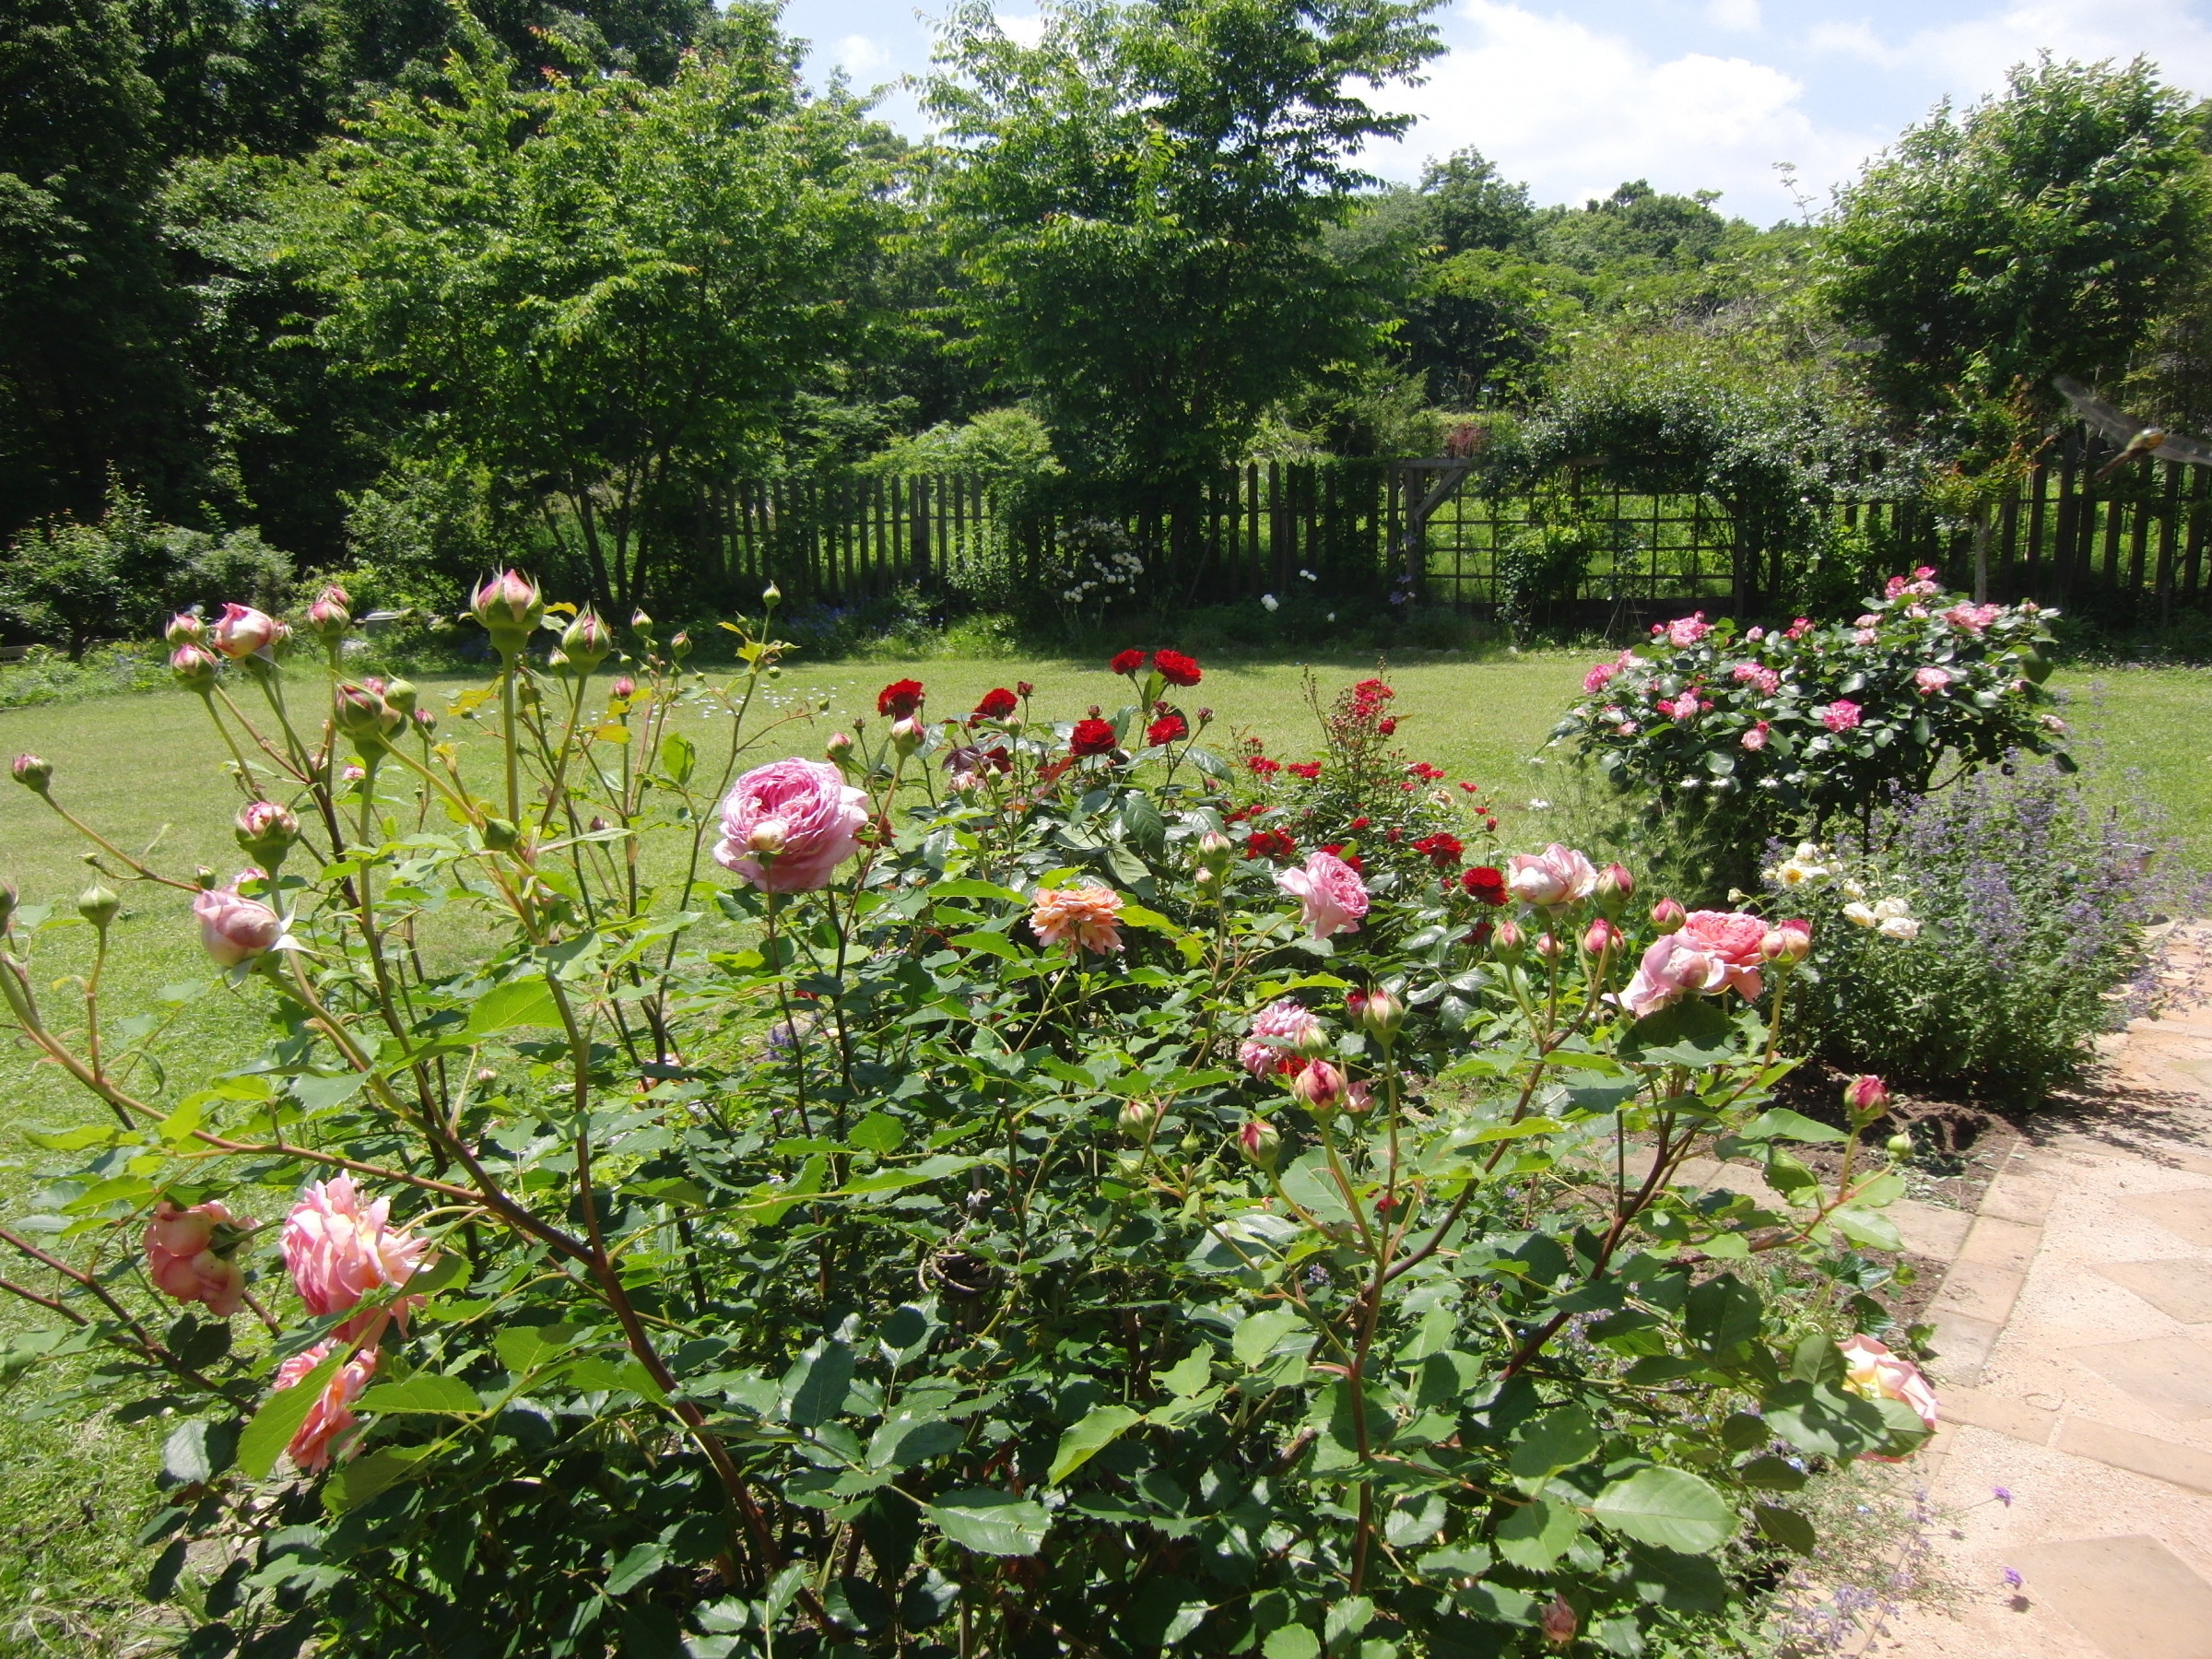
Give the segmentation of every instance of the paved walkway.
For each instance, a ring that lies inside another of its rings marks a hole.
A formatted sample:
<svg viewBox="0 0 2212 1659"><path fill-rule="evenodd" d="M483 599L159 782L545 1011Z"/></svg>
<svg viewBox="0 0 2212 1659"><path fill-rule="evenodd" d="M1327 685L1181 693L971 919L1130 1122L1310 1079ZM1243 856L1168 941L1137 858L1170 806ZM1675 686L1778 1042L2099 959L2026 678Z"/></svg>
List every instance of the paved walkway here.
<svg viewBox="0 0 2212 1659"><path fill-rule="evenodd" d="M2114 1075L2100 1098L2038 1121L1948 1248L1916 1217L1917 1250L1952 1263L1934 1306L1936 1376L1947 1424L1901 1475L1927 1487L1935 1516L1935 1569L1949 1590L1895 1617L1853 1652L1965 1659L2212 1659L2212 1003L2203 999L2212 927L2171 941L2177 1007L2157 1021L2137 1021L2111 1050Z"/></svg>

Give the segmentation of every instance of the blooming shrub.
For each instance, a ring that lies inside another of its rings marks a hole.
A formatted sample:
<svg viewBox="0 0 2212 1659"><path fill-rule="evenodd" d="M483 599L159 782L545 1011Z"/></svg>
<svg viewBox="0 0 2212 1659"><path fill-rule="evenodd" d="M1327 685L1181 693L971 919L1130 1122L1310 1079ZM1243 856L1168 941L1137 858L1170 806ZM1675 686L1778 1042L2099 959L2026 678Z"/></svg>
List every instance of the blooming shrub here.
<svg viewBox="0 0 2212 1659"><path fill-rule="evenodd" d="M1709 621L1700 614L1653 626L1651 641L1590 669L1583 696L1553 735L1592 758L1613 783L1653 794L1666 808L1712 806L1745 845L1755 845L1787 822L1860 818L1892 790L1927 794L1943 768L1992 764L2009 753L2053 754L2065 732L2042 688L2053 613L2027 601L2016 606L1981 606L1939 591L1927 569L1898 578L1851 623L1817 624L1801 617L1788 629L1739 630L1732 620Z"/></svg>
<svg viewBox="0 0 2212 1659"><path fill-rule="evenodd" d="M2094 1056L2093 1039L2136 1010L2111 994L2147 968L2146 926L2192 902L2169 847L2139 818L2094 802L2079 782L2050 763L1983 770L1939 794L1905 798L1876 814L1869 852L1853 837L1829 845L1806 843L1769 866L1767 883L1816 923L1815 971L1795 1004L1802 1041L1841 1065L1907 1073L1924 1078L1975 1077L2004 1089L2033 1093L2077 1073Z"/></svg>
<svg viewBox="0 0 2212 1659"><path fill-rule="evenodd" d="M760 689L782 648L749 636L734 681L690 677L647 634L610 685L596 618L547 619L535 589L506 573L477 596L501 669L432 724L407 686L331 681L326 720L277 677L284 632L237 618L213 686L196 657L179 665L233 753L255 870L230 881L208 944L220 987L265 1017L258 1052L163 1054L160 1022L113 1022L96 980L48 1003L65 928L102 954L121 900L99 882L61 912L5 898L0 989L17 1032L100 1102L102 1121L38 1136L52 1159L37 1216L0 1230L41 1322L12 1356L88 1355L83 1406L165 1422L154 1593L190 1583L191 1651L721 1655L1186 1651L1293 1657L1637 1649L1731 1596L1720 1562L1813 1547L1795 1491L1806 1461L1909 1453L1929 1417L1902 1357L1872 1373L1831 1277L1865 1282L1853 1246L1893 1248L1898 1171L1851 1147L1824 1187L1786 1147L1847 1137L1770 1103L1802 934L1739 913L1635 915L1630 877L1558 846L1450 887L1310 849L1293 870L1237 855L1225 769L1128 744L1179 663L1154 660L1095 753L1029 705L925 723L924 687L887 688L900 721L807 761ZM1759 1157L1777 1204L1675 1184L1686 1159ZM97 841L105 879L211 890ZM1660 947L1724 969L1673 973L1622 1003ZM26 756L15 777L66 814L69 780ZM559 661L540 674L523 649L541 627L561 631ZM713 715L712 758L674 716Z"/></svg>

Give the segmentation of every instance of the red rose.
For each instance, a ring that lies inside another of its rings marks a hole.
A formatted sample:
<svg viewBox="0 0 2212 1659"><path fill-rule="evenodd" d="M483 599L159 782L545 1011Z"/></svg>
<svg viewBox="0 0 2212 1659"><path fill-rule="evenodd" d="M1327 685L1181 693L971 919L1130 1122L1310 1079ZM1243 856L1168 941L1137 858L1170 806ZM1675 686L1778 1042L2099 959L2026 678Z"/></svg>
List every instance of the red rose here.
<svg viewBox="0 0 2212 1659"><path fill-rule="evenodd" d="M1361 830L1369 827L1371 821L1369 818L1365 816L1354 818L1348 828L1354 831Z"/></svg>
<svg viewBox="0 0 2212 1659"><path fill-rule="evenodd" d="M1254 755L1247 760L1248 769L1256 775L1266 776L1278 772L1281 769L1280 763L1263 756Z"/></svg>
<svg viewBox="0 0 2212 1659"><path fill-rule="evenodd" d="M1171 712L1151 723L1147 731L1147 744L1150 747L1159 747L1184 737L1187 734L1187 724L1181 714Z"/></svg>
<svg viewBox="0 0 2212 1659"><path fill-rule="evenodd" d="M1381 735L1387 736L1394 735L1397 725L1395 718L1386 718L1379 723L1378 731Z"/></svg>
<svg viewBox="0 0 2212 1659"><path fill-rule="evenodd" d="M979 702L974 711L975 717L992 720L1006 720L1017 711L1018 700L1014 692L1003 688L997 688L987 692Z"/></svg>
<svg viewBox="0 0 2212 1659"><path fill-rule="evenodd" d="M1321 762L1291 763L1287 770L1295 776L1309 781L1317 780L1322 770Z"/></svg>
<svg viewBox="0 0 2212 1659"><path fill-rule="evenodd" d="M1118 746L1113 727L1108 721L1097 718L1087 718L1076 723L1071 735L1070 746L1071 754L1077 758L1114 753Z"/></svg>
<svg viewBox="0 0 2212 1659"><path fill-rule="evenodd" d="M924 688L921 683L912 679L902 679L888 684L878 693L877 705L879 713L893 719L901 719L912 716L924 700Z"/></svg>
<svg viewBox="0 0 2212 1659"><path fill-rule="evenodd" d="M1428 857L1441 869L1456 869L1464 857L1464 845L1460 840L1447 832L1441 831L1413 842L1414 850Z"/></svg>
<svg viewBox="0 0 2212 1659"><path fill-rule="evenodd" d="M1109 667L1111 672L1119 675L1132 675L1144 665L1147 653L1140 650L1129 649L1116 653L1110 661Z"/></svg>
<svg viewBox="0 0 2212 1659"><path fill-rule="evenodd" d="M1461 880L1465 891L1486 904L1501 907L1506 901L1507 894L1504 874L1496 866L1479 865L1467 869Z"/></svg>
<svg viewBox="0 0 2212 1659"><path fill-rule="evenodd" d="M1196 687L1202 679L1202 670L1195 660L1179 652L1164 650L1153 654L1152 665L1169 684L1182 688Z"/></svg>
<svg viewBox="0 0 2212 1659"><path fill-rule="evenodd" d="M1287 861L1296 857L1296 844L1287 833L1271 830L1257 831L1247 839L1245 853L1247 859L1265 857Z"/></svg>

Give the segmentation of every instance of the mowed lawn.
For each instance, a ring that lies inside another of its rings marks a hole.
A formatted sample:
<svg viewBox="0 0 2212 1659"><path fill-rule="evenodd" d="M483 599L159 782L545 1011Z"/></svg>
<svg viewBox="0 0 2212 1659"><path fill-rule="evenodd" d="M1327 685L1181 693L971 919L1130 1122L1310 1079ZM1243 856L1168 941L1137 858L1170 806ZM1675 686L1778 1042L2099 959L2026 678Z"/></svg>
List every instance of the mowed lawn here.
<svg viewBox="0 0 2212 1659"><path fill-rule="evenodd" d="M55 1379L34 1369L0 1405L0 1654L119 1653L142 1618L133 1587L147 1564L130 1538L155 1501L150 1479L159 1426L121 1430L72 1415L25 1426L11 1414ZM221 771L222 751L196 698L155 693L0 712L0 759L31 750L53 762L55 795L116 842L180 877L204 864L227 877L243 863L229 830L241 797ZM1514 657L1415 661L1387 667L1406 751L1481 786L1507 847L1540 844L1559 826L1543 804L1569 788L1563 757L1542 748L1590 662L1586 655L1544 653ZM2100 793L2145 794L2161 806L2196 866L2212 869L2212 671L2123 668L2059 675L2080 753ZM792 718L753 758L820 754L829 733L876 715L875 694L888 681L912 676L926 684L930 714L960 715L992 687L1032 681L1039 716L1075 719L1095 703L1110 713L1128 699L1127 685L1093 662L935 659L919 663L792 664L772 686L775 714ZM172 1094L247 1058L265 1038L252 1004L223 986L199 951L185 894L127 884L107 971L109 1019L149 1010L160 987L189 983L202 990L182 1005L168 1047ZM1214 662L1200 687L1176 695L1186 711L1213 710L1207 745L1228 754L1246 734L1295 759L1317 747L1306 671L1295 663ZM14 1131L87 1120L91 1105L4 1033L0 1036L0 1210L18 1213L41 1155ZM0 784L0 877L65 915L88 877L82 841L28 790ZM75 994L62 980L88 961L88 929L42 938L36 979L60 1027L76 1029ZM727 722L688 708L681 717L716 775L728 742ZM1344 658L1314 666L1312 682L1323 699L1378 666ZM470 680L423 678L422 705L438 711ZM293 701L311 707L321 696L313 676L300 675ZM0 1336L27 1324L24 1312L0 1305ZM445 721L441 734L480 744L465 722Z"/></svg>

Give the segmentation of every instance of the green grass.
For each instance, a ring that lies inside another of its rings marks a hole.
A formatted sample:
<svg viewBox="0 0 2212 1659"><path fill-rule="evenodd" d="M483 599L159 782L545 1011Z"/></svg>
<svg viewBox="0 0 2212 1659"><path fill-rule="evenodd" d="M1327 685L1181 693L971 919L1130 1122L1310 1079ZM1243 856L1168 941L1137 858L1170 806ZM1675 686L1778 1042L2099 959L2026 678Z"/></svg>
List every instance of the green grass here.
<svg viewBox="0 0 2212 1659"><path fill-rule="evenodd" d="M159 1427L123 1430L65 1422L18 1422L0 1401L0 1655L121 1653L144 1637L145 1615L134 1609L131 1586L148 1563L130 1537L153 1505L151 1474ZM0 759L29 749L54 762L56 797L124 847L181 876L204 864L227 877L242 863L229 829L240 798L220 770L221 751L195 699L160 693L0 712ZM1559 816L1534 804L1568 790L1561 757L1531 764L1590 661L1585 653L1537 653L1520 657L1404 661L1388 668L1406 752L1483 786L1509 847L1547 840ZM2133 667L2060 675L2085 756L2107 792L2140 791L2165 809L2197 866L2212 862L2212 670ZM828 712L799 721L769 753L818 754L829 732L875 715L874 695L885 682L912 675L928 686L930 713L962 714L991 687L1033 681L1039 714L1072 719L1095 701L1110 711L1126 700L1126 686L1092 661L929 659L791 666L774 688L786 711L800 712L826 695ZM199 951L185 894L133 886L112 934L108 1018L143 1012L161 985L196 981L207 993L185 1006L168 1050L192 1077L243 1056L262 1040L252 1005L223 988ZM1225 752L1248 733L1277 752L1307 753L1316 743L1301 668L1293 663L1217 662L1181 706L1216 712L1207 742ZM0 871L31 901L68 905L87 878L81 841L28 790L0 786ZM15 1043L0 1038L0 1093L9 1128L85 1120L90 1104ZM83 968L88 937L82 930L41 942L39 984L58 1016L72 999L55 980ZM0 1209L16 1212L40 1154L15 1135L0 1136ZM1340 656L1315 669L1323 698L1376 665ZM424 679L422 705L438 710L468 681ZM693 712L684 716L712 757L727 731ZM36 1370L18 1384L18 1399L42 1393ZM0 1330L21 1325L23 1315L0 1308Z"/></svg>

